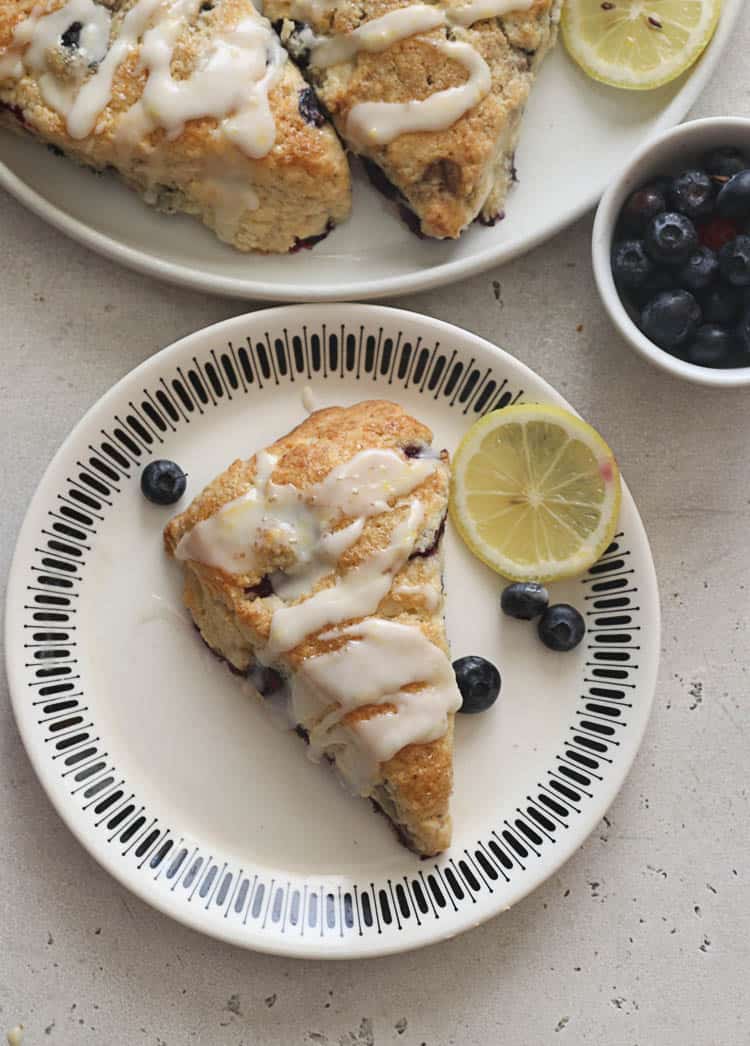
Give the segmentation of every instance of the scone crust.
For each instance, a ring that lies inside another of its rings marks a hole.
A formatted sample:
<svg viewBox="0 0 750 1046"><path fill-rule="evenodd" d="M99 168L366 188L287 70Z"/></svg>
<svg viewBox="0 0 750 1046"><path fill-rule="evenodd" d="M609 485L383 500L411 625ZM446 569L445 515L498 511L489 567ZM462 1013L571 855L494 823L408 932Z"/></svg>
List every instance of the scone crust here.
<svg viewBox="0 0 750 1046"><path fill-rule="evenodd" d="M216 120L209 117L190 121L179 136L171 141L161 128L143 137L127 154L116 144L115 133L122 115L141 97L147 74L137 69L140 50L136 46L115 72L111 100L99 117L96 132L79 141L68 135L65 120L45 103L36 79L27 73L18 80L0 81L0 124L29 133L58 148L77 161L100 171L113 166L130 186L163 208L191 213L242 251L287 252L301 240L320 235L348 215L350 208L350 180L347 160L331 125L315 126L302 119L299 103L300 93L308 88L292 62L285 61L280 78L268 96L276 127L276 143L265 157L253 160L216 131ZM216 32L231 29L255 10L250 0L222 0L183 31L174 50L172 73L178 79L188 75ZM247 210L229 238L216 212L214 179L218 171L222 178L235 178L253 189L260 203L255 210ZM0 0L0 55L11 45L15 27L40 5L46 15L64 6L62 0ZM134 0L126 0L112 13L113 40ZM164 182L155 187L149 170L157 166L164 172Z"/></svg>
<svg viewBox="0 0 750 1046"><path fill-rule="evenodd" d="M423 446L431 443L432 432L397 405L384 401L367 401L348 408L332 408L316 412L295 429L266 449L278 460L273 472L274 483L291 483L302 491L323 479L334 468L365 449ZM254 651L263 647L268 640L274 607L281 606L278 597L258 598L249 591L269 572L283 566L278 549L268 548L255 571L239 576L191 560L185 563L185 601L208 644L242 672L254 662ZM446 848L450 840L449 800L452 788L452 715L447 733L433 743L407 745L382 766L382 782L373 797L394 820L409 846L422 854L434 854ZM418 627L431 642L448 654L441 604L429 606L422 592L426 584L441 592L441 556L416 556L409 560L399 572L375 616ZM164 536L167 552L173 556L182 536L250 488L257 468L256 457L236 461L202 491L189 507L167 525ZM413 494L424 506L422 550L428 549L444 522L450 476L446 456ZM367 519L361 538L344 554L338 565L339 572L353 568L387 545L394 527L408 514L408 506L400 505L396 509ZM281 659L291 673L305 660L337 645L313 633ZM345 722L383 713L384 706L366 705L349 714ZM333 583L333 574L319 582L320 589ZM338 526L352 521L344 517Z"/></svg>
<svg viewBox="0 0 750 1046"><path fill-rule="evenodd" d="M480 214L489 224L500 215L514 172L514 153L523 110L541 61L555 40L560 0L535 0L531 8L451 30L450 39L470 43L486 61L492 76L491 92L445 131L405 133L387 145L366 147L347 139L347 120L354 105L367 101L404 102L421 99L465 82L467 73L463 66L428 43L446 39L445 27L401 40L382 53L359 52L353 59L324 69L311 68L307 73L348 147L378 165L420 220L421 233L436 238L455 238ZM403 0L343 0L334 9L311 19L312 29L319 35L344 34L392 10L412 6ZM295 0L269 0L265 7L271 20L291 18ZM463 0L450 0L444 7L460 7Z"/></svg>

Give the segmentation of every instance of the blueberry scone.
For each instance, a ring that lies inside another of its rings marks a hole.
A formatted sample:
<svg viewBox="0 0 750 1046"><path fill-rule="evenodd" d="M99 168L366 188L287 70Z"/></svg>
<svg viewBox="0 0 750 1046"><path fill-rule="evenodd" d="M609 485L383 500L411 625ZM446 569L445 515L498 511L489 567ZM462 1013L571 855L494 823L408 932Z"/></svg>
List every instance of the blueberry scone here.
<svg viewBox="0 0 750 1046"><path fill-rule="evenodd" d="M248 460L237 460L217 478L165 530L166 549L184 568L184 600L205 642L237 672L245 675L260 698L284 706L288 724L308 741L308 754L316 761L326 757L352 794L371 798L392 821L403 843L420 855L434 855L449 846L454 714L462 703L449 658L444 625L441 546L449 488L448 454L431 450L432 432L391 402L373 401L318 411L297 428Z"/></svg>
<svg viewBox="0 0 750 1046"><path fill-rule="evenodd" d="M375 184L398 198L417 220L420 233L430 237L455 238L474 219L490 225L502 214L505 198L514 174L514 154L524 107L542 60L555 40L562 0L442 0L436 3L410 3L403 0L266 0L265 11L279 30L282 40L303 68L349 149L362 156L375 174Z"/></svg>
<svg viewBox="0 0 750 1046"><path fill-rule="evenodd" d="M310 89L284 51L270 25L249 0L0 0L0 123L31 134L97 171L111 166L150 203L166 211L182 211L199 217L219 238L244 251L284 252L321 235L350 212L350 185L347 161L335 134L318 109Z"/></svg>

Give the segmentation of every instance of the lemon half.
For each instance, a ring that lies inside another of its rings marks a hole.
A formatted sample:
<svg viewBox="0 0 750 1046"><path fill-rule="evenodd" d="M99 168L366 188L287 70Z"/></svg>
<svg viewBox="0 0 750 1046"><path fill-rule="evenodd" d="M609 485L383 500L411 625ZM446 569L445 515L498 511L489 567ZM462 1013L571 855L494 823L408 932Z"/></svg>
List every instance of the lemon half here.
<svg viewBox="0 0 750 1046"><path fill-rule="evenodd" d="M635 90L651 89L668 83L694 64L712 38L721 12L721 0L590 0L566 0L562 17L562 34L568 52L589 76L608 85Z"/></svg>
<svg viewBox="0 0 750 1046"><path fill-rule="evenodd" d="M469 548L492 569L511 580L552 581L581 574L596 562L611 542L617 525L621 501L620 473L611 449L592 427L562 408L535 404L520 404L491 413L475 423L466 434L454 456L450 508L452 520Z"/></svg>

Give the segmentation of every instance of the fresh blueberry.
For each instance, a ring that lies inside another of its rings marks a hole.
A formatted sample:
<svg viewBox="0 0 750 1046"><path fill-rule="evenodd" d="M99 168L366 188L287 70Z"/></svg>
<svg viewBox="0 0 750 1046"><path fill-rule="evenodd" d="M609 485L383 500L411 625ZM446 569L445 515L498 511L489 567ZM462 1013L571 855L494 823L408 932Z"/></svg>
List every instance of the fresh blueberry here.
<svg viewBox="0 0 750 1046"><path fill-rule="evenodd" d="M547 607L549 600L548 590L542 585L535 582L517 582L507 586L503 591L501 597L501 607L504 613L512 617L523 620L531 620L541 615Z"/></svg>
<svg viewBox="0 0 750 1046"><path fill-rule="evenodd" d="M707 290L719 275L719 264L717 254L709 248L704 246L699 246L690 256L677 275L677 281L680 287L693 292Z"/></svg>
<svg viewBox="0 0 750 1046"><path fill-rule="evenodd" d="M652 273L637 290L634 295L642 307L662 291L679 289L676 278L676 270L663 268L657 268Z"/></svg>
<svg viewBox="0 0 750 1046"><path fill-rule="evenodd" d="M707 291L701 298L701 304L704 320L709 324L717 324L721 326L730 326L736 319L741 308L742 300L740 290L723 283L718 283Z"/></svg>
<svg viewBox="0 0 750 1046"><path fill-rule="evenodd" d="M750 235L739 235L735 240L725 245L719 254L720 271L724 280L731 285L737 287L750 287Z"/></svg>
<svg viewBox="0 0 750 1046"><path fill-rule="evenodd" d="M658 346L669 351L688 341L695 332L700 324L702 316L700 307L692 294L682 289L671 291L664 291L659 294L646 305L641 314L641 327L645 334Z"/></svg>
<svg viewBox="0 0 750 1046"><path fill-rule="evenodd" d="M658 263L679 266L683 264L698 245L698 236L693 222L687 216L674 212L666 212L655 216L648 225L645 238L646 248L652 259Z"/></svg>
<svg viewBox="0 0 750 1046"><path fill-rule="evenodd" d="M713 210L715 195L714 183L705 171L697 170L687 170L678 175L674 180L669 197L669 204L674 210L691 218L695 219L708 216Z"/></svg>
<svg viewBox="0 0 750 1046"><path fill-rule="evenodd" d="M664 194L651 184L636 191L629 197L624 206L621 215L624 226L633 234L642 235L649 222L657 215L666 209L666 202Z"/></svg>
<svg viewBox="0 0 750 1046"><path fill-rule="evenodd" d="M750 218L750 168L736 174L724 185L718 195L716 207L718 213L721 217L731 219L745 219Z"/></svg>
<svg viewBox="0 0 750 1046"><path fill-rule="evenodd" d="M501 677L496 667L489 661L479 656L466 656L452 662L457 684L463 699L463 703L459 711L466 714L473 714L481 712L492 706L500 693Z"/></svg>
<svg viewBox="0 0 750 1046"><path fill-rule="evenodd" d="M748 169L748 161L741 151L731 146L726 146L711 150L703 158L703 167L710 176L715 179L725 181L744 170Z"/></svg>
<svg viewBox="0 0 750 1046"><path fill-rule="evenodd" d="M713 324L707 324L698 328L694 337L684 351L684 358L689 362L702 367L719 367L726 366L730 360L733 348L733 339L731 333L724 327Z"/></svg>
<svg viewBox="0 0 750 1046"><path fill-rule="evenodd" d="M555 651L566 652L576 648L585 635L585 624L582 615L571 605L562 603L549 606L539 621L538 628L539 637L546 646Z"/></svg>
<svg viewBox="0 0 750 1046"><path fill-rule="evenodd" d="M623 288L634 289L642 285L647 278L652 273L654 266L646 251L645 246L642 240L626 240L614 245L612 260L613 275L617 284Z"/></svg>
<svg viewBox="0 0 750 1046"><path fill-rule="evenodd" d="M738 349L744 360L736 364L739 366L750 366L750 303L743 313L736 331Z"/></svg>
<svg viewBox="0 0 750 1046"><path fill-rule="evenodd" d="M150 462L143 471L141 477L141 490L145 497L153 503L161 505L170 505L179 500L185 492L187 479L186 475L178 465L170 460L160 459Z"/></svg>

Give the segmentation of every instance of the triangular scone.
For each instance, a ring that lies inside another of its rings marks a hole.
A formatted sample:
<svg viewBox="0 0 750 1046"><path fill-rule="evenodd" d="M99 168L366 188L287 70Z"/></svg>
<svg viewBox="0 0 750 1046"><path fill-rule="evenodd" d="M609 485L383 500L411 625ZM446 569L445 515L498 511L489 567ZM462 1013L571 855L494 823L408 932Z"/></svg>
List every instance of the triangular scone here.
<svg viewBox="0 0 750 1046"><path fill-rule="evenodd" d="M311 90L287 56L270 25L246 0L0 0L0 124L31 134L97 171L112 168L149 203L164 211L195 214L223 240L244 251L285 252L321 236L349 214L350 182L346 159L334 131L319 111Z"/></svg>
<svg viewBox="0 0 750 1046"><path fill-rule="evenodd" d="M555 40L561 0L443 0L439 3L409 3L402 0L266 0L264 11L280 30L282 40L301 65L348 147L377 166L418 220L420 232L429 237L454 238L475 218L490 225L501 216L506 194L514 175L514 154L524 106L543 58ZM372 179L387 191L382 176Z"/></svg>
<svg viewBox="0 0 750 1046"><path fill-rule="evenodd" d="M288 722L307 738L313 759L328 758L353 793L373 799L394 824L404 844L423 856L438 853L451 843L449 802L452 786L453 717L461 702L450 662L444 625L441 545L449 488L448 452L437 455L430 447L432 432L391 402L374 401L317 411L293 431L247 461L238 460L212 482L165 530L166 549L185 567L184 599L206 643L236 671L245 674L262 696L286 707Z"/></svg>

